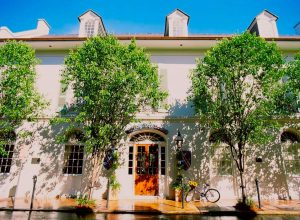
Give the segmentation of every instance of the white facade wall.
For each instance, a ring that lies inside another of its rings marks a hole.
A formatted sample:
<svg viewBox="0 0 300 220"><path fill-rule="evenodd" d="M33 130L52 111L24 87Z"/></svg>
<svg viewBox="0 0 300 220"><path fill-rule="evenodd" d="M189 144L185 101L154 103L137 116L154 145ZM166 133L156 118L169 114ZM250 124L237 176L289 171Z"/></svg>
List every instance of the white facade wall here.
<svg viewBox="0 0 300 220"><path fill-rule="evenodd" d="M32 132L31 136L24 140L16 142L13 164L9 174L0 174L0 198L7 198L11 189L16 188L16 197L26 200L30 198L32 190L32 176L37 175L38 179L36 193L36 197L44 199L77 194L88 188L88 170L90 170L88 162L88 155L86 155L83 175L64 175L62 171L63 167L64 145L56 142L55 138L62 127L49 125L49 119L54 116L59 109L60 87L60 74L63 67L63 60L67 53L66 51L37 51L37 57L42 61L37 67L38 76L36 85L41 94L50 102L45 112L45 116L36 123L27 123L23 126ZM211 130L200 125L194 117L194 113L191 103L187 102L188 93L191 83L189 79L190 72L195 66L195 59L204 55L202 51L186 51L182 53L178 51L150 51L152 62L158 65L159 69L164 73L165 87L169 93L168 102L171 110L154 113L142 113L138 115L142 123L154 125L167 129L169 133L166 135L155 130L148 130L158 133L166 138L165 142L167 159L166 175L159 175L159 196L168 198L173 197L174 193L170 186L175 177L175 147L174 138L179 128L184 138L184 149L192 151L192 163L190 169L185 172L185 176L203 182L208 182L219 190L222 198L237 198L239 190L239 184L235 175L217 175L212 164L212 145L208 140ZM275 148L279 150L278 145L269 145L263 150L257 149L248 156L249 164L248 187L251 195L255 195L254 180L256 176L261 180L262 196L266 198L275 197L279 195L284 187L283 181L287 180L292 198L299 198L299 176L293 176L286 177L282 173ZM122 186L118 198L134 198L134 175L128 175L128 147L133 144L123 140L120 144L119 151L121 155L120 160L122 165L117 171L117 177ZM100 185L93 192L93 198L99 198L106 197L107 185L107 173L104 169L99 180ZM262 164L254 164L255 156L262 156L264 159ZM32 164L32 158L40 158L40 164ZM69 94L66 99L72 99Z"/></svg>

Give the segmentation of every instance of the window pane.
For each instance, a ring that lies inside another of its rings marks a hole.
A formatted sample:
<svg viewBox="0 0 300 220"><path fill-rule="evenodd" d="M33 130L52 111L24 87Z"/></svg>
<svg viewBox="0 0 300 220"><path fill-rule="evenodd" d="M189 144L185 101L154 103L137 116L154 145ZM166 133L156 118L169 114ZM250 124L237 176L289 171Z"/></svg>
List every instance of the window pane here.
<svg viewBox="0 0 300 220"><path fill-rule="evenodd" d="M74 160L73 162L73 166L78 166L78 160Z"/></svg>
<svg viewBox="0 0 300 220"><path fill-rule="evenodd" d="M131 145L129 148L129 153L133 153L133 147Z"/></svg>

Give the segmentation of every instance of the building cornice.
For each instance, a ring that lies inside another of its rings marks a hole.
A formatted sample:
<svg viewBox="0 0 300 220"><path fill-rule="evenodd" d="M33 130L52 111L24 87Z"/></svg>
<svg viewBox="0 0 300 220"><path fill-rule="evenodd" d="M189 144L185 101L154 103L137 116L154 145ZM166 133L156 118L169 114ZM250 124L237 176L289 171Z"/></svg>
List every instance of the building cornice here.
<svg viewBox="0 0 300 220"><path fill-rule="evenodd" d="M149 50L206 50L212 47L217 44L219 40L226 39L231 39L234 35L199 35L184 37L175 37L151 35L118 35L115 37L124 43L129 43L132 39L136 40L137 45ZM9 40L24 41L31 45L34 49L39 50L49 51L62 50L66 50L73 49L81 45L87 39L86 37L70 36L46 36L44 37L24 38L20 38L0 39L0 44L4 42ZM269 42L275 42L279 47L283 51L299 51L300 47L300 36L282 36L275 38L264 38Z"/></svg>
<svg viewBox="0 0 300 220"><path fill-rule="evenodd" d="M225 38L230 39L236 35L193 35L185 37L175 37L156 35L117 35L116 38L120 40L133 40L131 39L140 40L220 40ZM6 38L0 39L0 42L9 41L7 40L26 41L84 41L88 39L86 37L68 36L46 36L48 37L44 37L22 38ZM300 36L279 36L281 37L271 38L265 38L265 40L270 41L300 41Z"/></svg>

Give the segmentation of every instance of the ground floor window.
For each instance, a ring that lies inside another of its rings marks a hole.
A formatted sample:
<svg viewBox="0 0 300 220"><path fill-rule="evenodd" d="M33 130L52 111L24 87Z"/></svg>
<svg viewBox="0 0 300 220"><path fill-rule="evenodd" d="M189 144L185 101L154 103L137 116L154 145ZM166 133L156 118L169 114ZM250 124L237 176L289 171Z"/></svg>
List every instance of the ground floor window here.
<svg viewBox="0 0 300 220"><path fill-rule="evenodd" d="M128 156L129 154L128 165L128 174L131 175L133 174L133 146L130 146L129 148L129 152Z"/></svg>
<svg viewBox="0 0 300 220"><path fill-rule="evenodd" d="M224 134L219 131L216 131L212 132L209 138L209 140L211 144L211 153L213 169L214 173L219 176L229 175L233 175L233 169L232 158L231 156L229 147L224 143Z"/></svg>
<svg viewBox="0 0 300 220"><path fill-rule="evenodd" d="M82 174L83 166L84 148L84 146L80 145L67 145L65 146L64 159L64 164L63 173L66 174Z"/></svg>
<svg viewBox="0 0 300 220"><path fill-rule="evenodd" d="M7 144L3 146L5 150L5 155L0 155L0 173L9 173L11 168L12 160L13 155L14 145L11 144Z"/></svg>
<svg viewBox="0 0 300 220"><path fill-rule="evenodd" d="M166 171L166 154L165 147L163 146L161 146L161 175L165 175Z"/></svg>
<svg viewBox="0 0 300 220"><path fill-rule="evenodd" d="M300 138L298 134L294 132L288 131L284 131L281 136L282 150L285 165L287 172L291 174L300 175Z"/></svg>
<svg viewBox="0 0 300 220"><path fill-rule="evenodd" d="M219 158L214 161L214 166L216 170L216 174L219 175L223 176L224 175L232 175L232 160L229 158Z"/></svg>

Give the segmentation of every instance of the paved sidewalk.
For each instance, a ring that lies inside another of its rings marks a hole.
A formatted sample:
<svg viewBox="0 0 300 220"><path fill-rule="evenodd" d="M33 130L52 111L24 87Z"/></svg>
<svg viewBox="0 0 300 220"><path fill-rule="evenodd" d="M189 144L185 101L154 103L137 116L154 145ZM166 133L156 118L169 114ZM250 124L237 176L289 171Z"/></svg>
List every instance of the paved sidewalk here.
<svg viewBox="0 0 300 220"><path fill-rule="evenodd" d="M270 215L299 215L300 217L300 200L289 200L285 201L281 200L264 200L261 204L261 208L259 209L257 203L257 207L252 210L248 212L257 215L263 214ZM201 202L201 201L197 202L193 202L196 207L198 208L201 213L206 214L211 214L213 215L218 213L230 215L229 214L239 213L240 211L236 210L234 206L236 202L236 200L224 200L216 203Z"/></svg>
<svg viewBox="0 0 300 220"><path fill-rule="evenodd" d="M201 201L186 203L184 205L184 209L182 209L182 203L163 199L155 199L151 200L122 200L110 201L108 209L106 206L107 204L107 200L97 200L94 211L98 213L135 213L176 214L192 214L215 215L227 215L252 214L254 215L259 214L266 214L270 215L274 214L285 215L300 215L300 200L282 201L277 200L271 201L263 201L261 209L256 209L246 212L240 212L234 208L235 200L222 200L216 203L210 203ZM33 210L46 211L73 211L76 205L75 199L48 199L46 200L34 200ZM30 205L30 201L22 199L15 200L14 210L29 210ZM0 199L0 210L13 210L13 202L9 199Z"/></svg>

